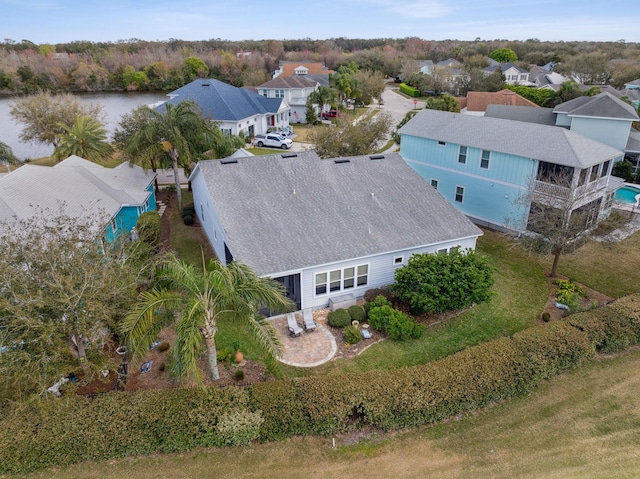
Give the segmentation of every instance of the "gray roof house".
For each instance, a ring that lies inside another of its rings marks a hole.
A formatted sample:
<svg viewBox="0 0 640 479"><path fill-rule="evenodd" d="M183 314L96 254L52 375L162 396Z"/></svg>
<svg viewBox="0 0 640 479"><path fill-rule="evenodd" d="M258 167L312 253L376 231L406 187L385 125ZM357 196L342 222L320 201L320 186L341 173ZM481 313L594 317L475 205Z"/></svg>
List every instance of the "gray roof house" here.
<svg viewBox="0 0 640 479"><path fill-rule="evenodd" d="M504 63L492 64L484 68L482 71L488 75L496 71L500 71L504 74L506 83L512 85L530 85L529 76L529 72L525 69L518 66L510 62Z"/></svg>
<svg viewBox="0 0 640 479"><path fill-rule="evenodd" d="M307 100L310 94L318 89L320 85L319 82L308 78L308 75L294 75L292 76L279 76L256 87L258 94L268 98L283 98L291 108L290 113L290 123L306 123L306 106Z"/></svg>
<svg viewBox="0 0 640 479"><path fill-rule="evenodd" d="M479 224L501 229L526 231L531 198L524 193L532 191L550 203L556 198L567 196L567 181L575 191L575 208L584 208L589 211L590 221L608 215L614 190L619 185L611 176L612 164L624 156L620 150L568 129L543 123L531 123L487 116L482 117L432 110L422 110L401 128L401 154L407 163L454 205ZM540 109L530 107L530 112L535 115ZM563 184L555 183L558 177L562 178Z"/></svg>
<svg viewBox="0 0 640 479"><path fill-rule="evenodd" d="M235 260L245 263L260 275L276 278L284 284L290 297L301 309L325 307L332 301L345 297L361 297L367 289L393 283L395 269L405 264L412 254L424 252L445 252L453 248L474 248L481 231L452 206L407 165L398 153L321 160L314 151L252 157L198 162L191 176L196 213L218 257L225 263Z"/></svg>
<svg viewBox="0 0 640 479"><path fill-rule="evenodd" d="M106 168L76 156L72 156L52 167L27 164L0 178L0 221L11 223L15 219L22 220L38 216L42 213L53 214L61 214L71 217L94 219L99 222L96 227L105 229L105 237L110 240L123 231L127 233L134 227L139 215L146 211L156 209L155 195L153 185L155 174L140 167L125 162L115 168Z"/></svg>
<svg viewBox="0 0 640 479"><path fill-rule="evenodd" d="M168 94L170 98L166 103L176 104L184 100L192 100L202 108L204 116L218 123L223 133L227 134L251 136L267 133L270 128L276 129L289 125L290 107L284 98L268 98L246 89L236 87L214 79L198 79ZM161 112L164 108L164 103L156 107Z"/></svg>

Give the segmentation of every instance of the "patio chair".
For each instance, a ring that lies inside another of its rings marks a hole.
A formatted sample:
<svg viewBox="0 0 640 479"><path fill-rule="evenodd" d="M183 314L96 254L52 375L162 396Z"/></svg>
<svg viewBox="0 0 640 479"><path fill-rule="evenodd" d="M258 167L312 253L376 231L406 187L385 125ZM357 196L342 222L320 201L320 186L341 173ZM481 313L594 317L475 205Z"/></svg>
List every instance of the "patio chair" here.
<svg viewBox="0 0 640 479"><path fill-rule="evenodd" d="M309 332L315 330L317 326L317 322L313 319L312 309L305 309L303 312L303 324L304 330Z"/></svg>
<svg viewBox="0 0 640 479"><path fill-rule="evenodd" d="M290 336L294 337L298 337L303 331L303 329L299 327L295 315L295 313L288 313L287 316L288 327Z"/></svg>

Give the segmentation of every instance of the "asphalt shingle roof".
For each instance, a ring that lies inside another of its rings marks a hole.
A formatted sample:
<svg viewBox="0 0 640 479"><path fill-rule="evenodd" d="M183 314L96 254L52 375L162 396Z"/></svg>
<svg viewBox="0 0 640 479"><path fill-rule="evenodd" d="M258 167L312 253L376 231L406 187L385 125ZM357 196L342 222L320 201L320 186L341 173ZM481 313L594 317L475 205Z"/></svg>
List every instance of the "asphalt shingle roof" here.
<svg viewBox="0 0 640 479"><path fill-rule="evenodd" d="M586 96L581 96L561 104L554 109L554 113L565 113L571 116L577 116L620 119L638 121L638 114L632 106L607 92L604 92L592 97Z"/></svg>
<svg viewBox="0 0 640 479"><path fill-rule="evenodd" d="M242 120L257 114L277 113L284 99L279 98L268 98L243 88L239 88L214 79L198 79L176 90L170 94L172 98L165 103L177 104L185 100L192 100L202 108L204 116L216 121L235 121ZM157 107L159 111L164 111L164 104Z"/></svg>
<svg viewBox="0 0 640 479"><path fill-rule="evenodd" d="M318 82L312 80L306 75L295 75L293 76L279 76L258 86L258 88L266 88L270 89L277 88L283 89L300 88L314 88Z"/></svg>
<svg viewBox="0 0 640 479"><path fill-rule="evenodd" d="M80 217L88 217L96 215L104 215L109 218L116 214L123 205L143 205L150 193L146 190L155 175L151 172L145 172L141 167L124 163L113 169L106 168L78 157L72 156L53 167L40 166L27 164L0 179L0 220L9 220L15 216L20 219L37 215L41 208L51 208L55 214L60 210L69 216Z"/></svg>
<svg viewBox="0 0 640 479"><path fill-rule="evenodd" d="M420 112L402 127L398 133L424 138L448 142L564 165L583 168L620 156L622 152L609 146L563 128L531 123L526 125L522 122L488 117L481 117L441 111L425 109Z"/></svg>
<svg viewBox="0 0 640 479"><path fill-rule="evenodd" d="M289 153L237 159L237 163L224 163L217 160L199 162L193 175L202 174L236 259L245 263L261 275L272 274L436 243L479 235L481 231L430 186L396 153L376 156L383 158L373 160L368 156L321 160L313 151L300 152L294 157Z"/></svg>
<svg viewBox="0 0 640 479"><path fill-rule="evenodd" d="M486 107L485 117L498 118L509 120L541 124L551 126L555 126L556 116L551 108L543 108L539 107L491 104Z"/></svg>

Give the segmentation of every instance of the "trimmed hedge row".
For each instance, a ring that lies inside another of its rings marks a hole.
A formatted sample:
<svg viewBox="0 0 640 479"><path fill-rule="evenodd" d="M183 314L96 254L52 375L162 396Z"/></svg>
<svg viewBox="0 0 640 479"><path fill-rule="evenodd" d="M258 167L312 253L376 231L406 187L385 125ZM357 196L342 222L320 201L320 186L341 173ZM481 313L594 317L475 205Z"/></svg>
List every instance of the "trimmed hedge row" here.
<svg viewBox="0 0 640 479"><path fill-rule="evenodd" d="M405 94L412 97L416 97L416 98L420 96L420 92L419 90L404 83L401 83L399 86L400 91Z"/></svg>
<svg viewBox="0 0 640 479"><path fill-rule="evenodd" d="M0 473L21 473L49 466L151 453L186 451L198 446L242 445L254 440L279 440L295 435L328 434L370 426L387 430L430 423L530 391L543 379L577 366L597 349L612 350L640 341L640 295L633 295L602 308L530 328L507 338L502 338L469 348L446 358L423 365L396 370L269 381L244 388L192 388L105 394L94 399L70 397L6 409L0 422Z"/></svg>

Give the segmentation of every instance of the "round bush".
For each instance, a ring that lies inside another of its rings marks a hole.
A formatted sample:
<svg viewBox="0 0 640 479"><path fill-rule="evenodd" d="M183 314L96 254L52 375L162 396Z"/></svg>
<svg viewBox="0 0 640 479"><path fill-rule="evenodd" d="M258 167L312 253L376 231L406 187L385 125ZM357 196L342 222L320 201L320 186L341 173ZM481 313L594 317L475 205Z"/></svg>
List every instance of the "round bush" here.
<svg viewBox="0 0 640 479"><path fill-rule="evenodd" d="M161 352L168 351L166 350L170 349L170 345L168 342L164 341L158 345L158 351Z"/></svg>
<svg viewBox="0 0 640 479"><path fill-rule="evenodd" d="M344 309L340 308L328 314L328 322L330 326L334 327L343 328L350 325L351 321L351 317L348 311Z"/></svg>
<svg viewBox="0 0 640 479"><path fill-rule="evenodd" d="M240 381L244 380L245 376L244 370L240 369L237 369L234 374L234 378L236 381Z"/></svg>
<svg viewBox="0 0 640 479"><path fill-rule="evenodd" d="M357 327L353 326L348 326L344 328L343 333L345 341L350 344L355 344L359 342L362 338L360 331Z"/></svg>
<svg viewBox="0 0 640 479"><path fill-rule="evenodd" d="M357 305L351 305L347 310L350 316L353 321L358 321L360 322L364 320L366 316L364 309L361 306Z"/></svg>
<svg viewBox="0 0 640 479"><path fill-rule="evenodd" d="M194 217L191 215L188 214L183 216L183 221L185 225L190 225L194 224Z"/></svg>

